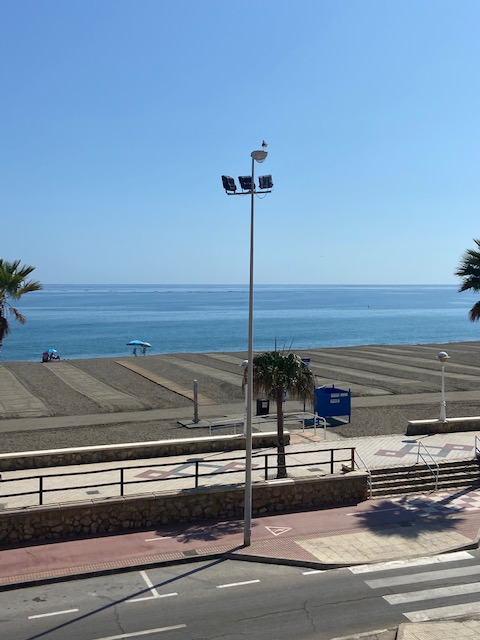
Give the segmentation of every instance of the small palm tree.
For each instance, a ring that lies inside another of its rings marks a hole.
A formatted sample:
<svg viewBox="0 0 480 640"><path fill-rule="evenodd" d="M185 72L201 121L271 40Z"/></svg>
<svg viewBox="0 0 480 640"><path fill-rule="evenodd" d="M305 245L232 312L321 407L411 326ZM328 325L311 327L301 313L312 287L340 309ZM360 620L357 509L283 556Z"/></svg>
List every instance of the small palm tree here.
<svg viewBox="0 0 480 640"><path fill-rule="evenodd" d="M459 290L461 292L470 290L476 293L480 293L480 239L474 239L478 249L470 249L466 250L461 259L460 265L454 274L464 280ZM472 322L480 320L480 300L470 310L469 317Z"/></svg>
<svg viewBox="0 0 480 640"><path fill-rule="evenodd" d="M314 375L297 354L281 352L276 350L265 353L253 358L253 390L258 394L263 394L276 403L277 425L277 477L284 479L287 475L285 456L283 401L286 392L291 398L305 401L313 399L314 389ZM245 369L244 376L244 386L247 380L247 373Z"/></svg>
<svg viewBox="0 0 480 640"><path fill-rule="evenodd" d="M26 320L24 316L11 304L10 300L18 300L26 293L41 290L43 286L37 281L27 280L27 277L34 271L35 267L27 265L20 265L20 261L16 260L12 262L7 261L0 258L0 349L2 345L4 337L8 335L10 331L10 327L7 316L10 314L21 324L25 324Z"/></svg>

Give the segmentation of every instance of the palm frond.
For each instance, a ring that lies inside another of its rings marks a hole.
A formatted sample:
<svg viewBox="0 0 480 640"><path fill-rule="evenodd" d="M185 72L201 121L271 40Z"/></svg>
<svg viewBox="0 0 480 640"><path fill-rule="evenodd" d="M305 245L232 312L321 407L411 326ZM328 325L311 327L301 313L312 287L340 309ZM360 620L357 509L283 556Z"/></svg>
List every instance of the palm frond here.
<svg viewBox="0 0 480 640"><path fill-rule="evenodd" d="M476 303L475 303L473 307L470 309L469 313L469 317L472 322L479 321L480 319L480 301Z"/></svg>
<svg viewBox="0 0 480 640"><path fill-rule="evenodd" d="M480 239L473 239L478 249L467 249L461 258L459 266L455 272L455 276L462 278L462 282L459 288L459 292L471 291L475 293L480 293ZM476 303L469 311L469 317L472 322L480 319L480 303Z"/></svg>
<svg viewBox="0 0 480 640"><path fill-rule="evenodd" d="M27 280L28 276L34 271L35 267L28 265L21 265L19 260L10 261L0 258L0 346L4 337L8 335L10 331L10 326L6 315L11 314L21 325L25 324L26 319L21 312L10 304L9 300L18 300L26 293L42 290L42 286L39 281L31 280Z"/></svg>

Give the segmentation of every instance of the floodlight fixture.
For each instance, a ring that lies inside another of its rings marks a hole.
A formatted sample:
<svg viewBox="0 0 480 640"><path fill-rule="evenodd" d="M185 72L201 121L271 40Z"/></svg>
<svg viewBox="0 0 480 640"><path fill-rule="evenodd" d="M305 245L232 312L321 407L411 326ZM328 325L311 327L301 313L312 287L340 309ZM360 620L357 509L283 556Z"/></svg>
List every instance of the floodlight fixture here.
<svg viewBox="0 0 480 640"><path fill-rule="evenodd" d="M266 175L264 176L259 176L259 188L262 189L272 189L273 187L273 183L272 176L270 175Z"/></svg>
<svg viewBox="0 0 480 640"><path fill-rule="evenodd" d="M222 180L223 186L226 192L229 193L227 192L235 193L237 189L234 179L231 177L222 175Z"/></svg>
<svg viewBox="0 0 480 640"><path fill-rule="evenodd" d="M252 191L252 184L253 186L252 180L252 176L240 176L238 177L241 187L242 191Z"/></svg>

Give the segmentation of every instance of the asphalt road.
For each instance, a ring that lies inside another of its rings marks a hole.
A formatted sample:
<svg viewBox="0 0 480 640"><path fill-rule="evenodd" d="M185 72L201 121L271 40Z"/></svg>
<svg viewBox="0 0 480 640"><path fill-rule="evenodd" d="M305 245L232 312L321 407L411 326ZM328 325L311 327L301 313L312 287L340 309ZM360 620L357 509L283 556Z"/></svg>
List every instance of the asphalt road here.
<svg viewBox="0 0 480 640"><path fill-rule="evenodd" d="M443 618L480 612L480 551L470 551L424 559L320 572L301 568L221 560L129 572L8 591L0 593L1 636L10 640L66 640L122 640L126 638L147 638L167 640L217 639L228 640L282 640L303 639L330 640L334 637L392 627L402 622Z"/></svg>

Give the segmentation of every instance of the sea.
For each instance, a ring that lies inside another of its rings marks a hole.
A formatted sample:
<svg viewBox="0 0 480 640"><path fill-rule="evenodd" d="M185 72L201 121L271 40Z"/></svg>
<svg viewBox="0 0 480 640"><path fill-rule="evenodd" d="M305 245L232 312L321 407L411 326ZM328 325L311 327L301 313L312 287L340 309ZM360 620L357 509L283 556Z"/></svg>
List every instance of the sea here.
<svg viewBox="0 0 480 640"><path fill-rule="evenodd" d="M27 319L26 325L21 325L10 315L11 333L5 338L0 354L0 361L41 361L42 351L55 348L62 359L69 359L124 356L133 353L127 343L133 340L150 342L149 355L186 352L238 352L248 350L248 285L45 285L42 291L26 294L15 305ZM381 344L420 344L480 340L480 324L469 321L468 312L477 299L468 293L459 293L456 285L257 285L254 289L254 352L269 350L275 347L295 350L328 347Z"/></svg>

